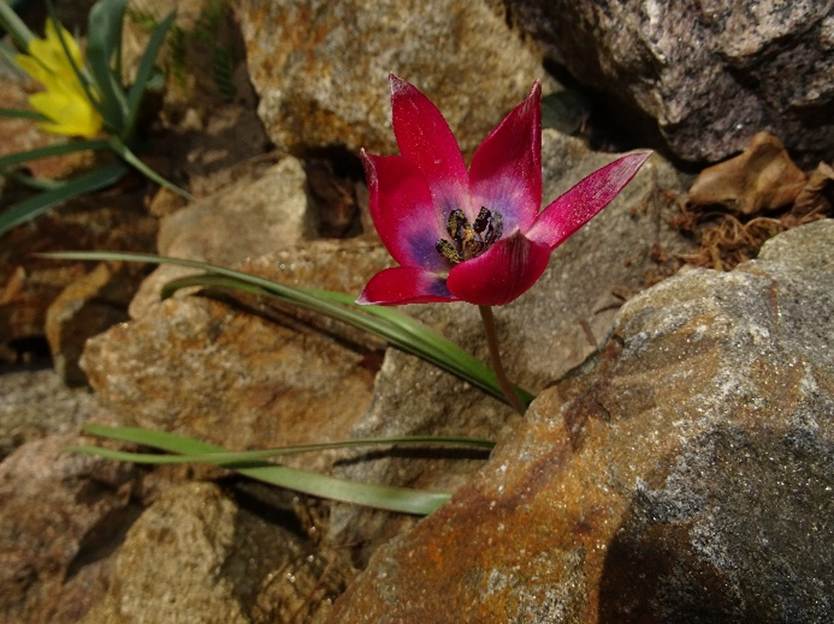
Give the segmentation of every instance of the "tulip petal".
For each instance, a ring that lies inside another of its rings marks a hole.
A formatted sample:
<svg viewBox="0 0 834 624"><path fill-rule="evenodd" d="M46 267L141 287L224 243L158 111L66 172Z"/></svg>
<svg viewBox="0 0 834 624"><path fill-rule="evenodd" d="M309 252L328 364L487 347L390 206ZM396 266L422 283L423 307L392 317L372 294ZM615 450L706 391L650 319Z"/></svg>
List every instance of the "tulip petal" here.
<svg viewBox="0 0 834 624"><path fill-rule="evenodd" d="M529 239L548 246L551 250L560 244L610 203L629 182L652 153L651 151L642 151L627 154L593 172L555 200L542 211L526 235Z"/></svg>
<svg viewBox="0 0 834 624"><path fill-rule="evenodd" d="M395 267L381 271L372 277L357 300L357 304L396 305L412 303L447 302L455 300L447 288L444 277L415 267Z"/></svg>
<svg viewBox="0 0 834 624"><path fill-rule="evenodd" d="M479 305L500 305L508 303L519 296L534 284L545 270L551 251L545 246L529 240L518 231L515 235L501 240L481 255L453 267L447 280L447 286L453 297Z"/></svg>
<svg viewBox="0 0 834 624"><path fill-rule="evenodd" d="M525 233L535 219L541 204L542 183L541 170L541 127L540 110L541 88L537 81L525 100L512 110L482 142L474 154L469 172L471 192L477 208L482 206L502 214L505 233L512 233L516 228Z"/></svg>
<svg viewBox="0 0 834 624"><path fill-rule="evenodd" d="M457 207L467 211L467 171L460 148L443 115L427 97L413 85L391 74L389 78L391 90L392 124L401 154L415 164L426 180L436 203L446 215Z"/></svg>
<svg viewBox="0 0 834 624"><path fill-rule="evenodd" d="M448 268L446 261L436 250L436 244L445 234L426 182L421 174L409 160L401 156L377 156L368 154L363 151L362 155L369 192L369 206L371 215L382 242L397 262L403 265L438 271Z"/></svg>

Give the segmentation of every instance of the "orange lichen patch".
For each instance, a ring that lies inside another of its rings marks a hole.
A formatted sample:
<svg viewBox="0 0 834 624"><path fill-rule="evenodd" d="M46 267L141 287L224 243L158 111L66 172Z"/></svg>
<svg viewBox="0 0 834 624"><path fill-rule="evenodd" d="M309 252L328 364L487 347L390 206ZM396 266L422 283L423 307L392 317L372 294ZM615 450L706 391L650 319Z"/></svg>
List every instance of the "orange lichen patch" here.
<svg viewBox="0 0 834 624"><path fill-rule="evenodd" d="M739 156L704 170L695 181L672 224L680 230L693 236L699 244L697 252L681 257L685 263L721 270L730 270L740 263L754 258L765 241L781 232L834 214L834 169L822 162L810 175L806 175L793 163L779 140L765 132L756 135L748 148Z"/></svg>

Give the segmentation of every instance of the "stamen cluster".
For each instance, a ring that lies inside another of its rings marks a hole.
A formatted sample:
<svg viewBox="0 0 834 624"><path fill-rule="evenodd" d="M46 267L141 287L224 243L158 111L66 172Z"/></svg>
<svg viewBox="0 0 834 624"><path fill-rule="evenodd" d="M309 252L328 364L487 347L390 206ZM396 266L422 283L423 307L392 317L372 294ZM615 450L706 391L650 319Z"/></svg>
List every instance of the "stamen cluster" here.
<svg viewBox="0 0 834 624"><path fill-rule="evenodd" d="M501 237L503 230L503 219L500 213L491 211L482 206L474 222L470 224L463 211L459 209L451 211L447 220L447 232L451 240L442 237L436 244L436 250L453 265L475 257L487 250L491 245Z"/></svg>

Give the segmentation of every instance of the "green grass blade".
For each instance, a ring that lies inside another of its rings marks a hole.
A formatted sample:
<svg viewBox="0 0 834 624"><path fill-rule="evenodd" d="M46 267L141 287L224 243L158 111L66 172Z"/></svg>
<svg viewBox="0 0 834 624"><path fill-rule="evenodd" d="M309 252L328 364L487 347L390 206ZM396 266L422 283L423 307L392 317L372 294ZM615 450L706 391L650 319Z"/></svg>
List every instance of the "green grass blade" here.
<svg viewBox="0 0 834 624"><path fill-rule="evenodd" d="M490 367L462 349L458 345L439 334L430 330L416 319L394 308L382 306L362 306L361 309L369 314L386 320L394 324L413 337L427 343L444 358L454 361L461 368L470 372L474 377L487 381L490 389L500 389L496 376ZM316 289L309 289L315 294L327 300L347 305L354 305L355 298L345 293ZM527 406L534 399L534 395L515 385L517 393Z"/></svg>
<svg viewBox="0 0 834 624"><path fill-rule="evenodd" d="M115 151L123 160L151 180L161 186L166 188L190 201L196 199L189 192L170 182L154 171L143 162L117 137L111 137L109 141L109 147Z"/></svg>
<svg viewBox="0 0 834 624"><path fill-rule="evenodd" d="M8 32L20 50L24 51L28 50L29 41L35 37L34 35L7 2L6 0L0 0L0 23Z"/></svg>
<svg viewBox="0 0 834 624"><path fill-rule="evenodd" d="M57 188L46 191L12 206L0 214L0 236L16 226L31 220L52 208L72 198L110 186L119 180L126 172L126 168L120 163L115 163L100 168L69 181Z"/></svg>
<svg viewBox="0 0 834 624"><path fill-rule="evenodd" d="M154 28L137 70L136 79L129 91L127 102L127 119L123 136L126 140L132 134L138 115L142 99L146 89L148 81L153 73L153 69L160 49L170 28L174 21L175 13L172 12Z"/></svg>
<svg viewBox="0 0 834 624"><path fill-rule="evenodd" d="M400 348L428 361L466 380L500 400L506 402L495 375L490 367L462 349L458 345L432 330L412 317L394 309L381 306L359 306L354 303L354 297L345 293L316 289L303 289L308 293L321 300L356 310L370 317L376 317L376 321L364 319L366 324L358 324L355 319L339 319L385 338ZM219 287L246 291L258 295L286 298L282 292L261 287L239 279L222 275L202 274L175 279L166 284L162 290L163 299L182 288L198 286ZM523 388L515 387L525 405L529 405L535 397Z"/></svg>
<svg viewBox="0 0 834 624"><path fill-rule="evenodd" d="M0 117L30 119L36 121L48 121L48 118L34 110L20 109L0 108ZM0 0L1 3L4 0Z"/></svg>
<svg viewBox="0 0 834 624"><path fill-rule="evenodd" d="M108 121L120 135L125 127L127 112L127 99L121 85L121 77L117 75L113 64L117 50L120 46L122 25L127 0L99 0L91 9L88 16L87 43L86 55L92 74L101 94L103 107L107 112Z"/></svg>
<svg viewBox="0 0 834 624"><path fill-rule="evenodd" d="M404 329L406 315L387 308L341 304L349 295L316 289L294 288L259 277L198 261L145 254L114 252L51 252L39 255L59 259L96 260L117 260L158 264L170 264L210 272L210 276L191 276L172 282L175 287L210 285L241 289L258 294L265 294L279 298L286 303L320 313L382 337L394 346L420 357L456 375L478 387L502 402L507 402L493 374L487 366L429 328L412 319L408 330ZM399 316L399 323L391 322L392 312ZM532 394L521 389L524 396L532 400Z"/></svg>
<svg viewBox="0 0 834 624"><path fill-rule="evenodd" d="M108 141L104 140L75 140L63 143L59 143L21 152L17 152L0 157L0 171L15 165L23 163L32 160L36 160L48 157L64 155L80 151L105 149L110 147Z"/></svg>
<svg viewBox="0 0 834 624"><path fill-rule="evenodd" d="M144 454L142 461L146 463L156 463L163 464L196 462L222 465L258 462L279 457L320 451L379 446L403 445L408 446L439 446L466 447L489 451L494 447L494 442L486 439L450 436L401 436L378 438L361 438L332 442L303 444L252 451L207 453L196 455L172 455ZM134 440L138 436L144 436L150 430L128 427L113 427L88 423L83 428L84 433L103 437Z"/></svg>
<svg viewBox="0 0 834 624"><path fill-rule="evenodd" d="M505 398L491 369L453 343L440 336L414 319L408 317L412 324L406 331L402 328L407 323L393 323L388 320L392 310L376 306L356 306L349 295L316 289L308 291L322 303L348 301L349 305L337 303L336 313L325 312L320 307L301 305L320 312L382 337L395 346L427 361L462 378L504 402ZM287 303L300 304L287 298L282 289L266 288L235 278L223 275L202 274L175 279L166 284L162 291L163 298L182 288L197 286L208 287L217 287L243 291L262 296L274 297ZM529 403L534 397L522 389L522 395ZM351 314L351 306L356 312ZM438 344L445 345L441 349Z"/></svg>
<svg viewBox="0 0 834 624"><path fill-rule="evenodd" d="M35 177L27 175L18 169L7 173L8 177L17 182L30 188L41 191L57 189L66 185L66 181L40 177Z"/></svg>
<svg viewBox="0 0 834 624"><path fill-rule="evenodd" d="M15 74L21 78L27 76L27 75L18 64L16 60L16 57L18 53L14 47L7 45L5 41L0 41L0 64L6 64ZM4 1L0 0L0 3Z"/></svg>
<svg viewBox="0 0 834 624"><path fill-rule="evenodd" d="M450 494L443 492L435 492L398 487L365 484L279 465L262 464L246 467L236 466L231 469L251 478L310 495L392 511L422 515L429 514L449 500ZM145 429L95 426L97 436L147 446L168 452L199 458L207 454L225 453L222 447L183 436ZM98 447L84 447L83 452L113 459L136 461L143 464L143 454L124 453Z"/></svg>

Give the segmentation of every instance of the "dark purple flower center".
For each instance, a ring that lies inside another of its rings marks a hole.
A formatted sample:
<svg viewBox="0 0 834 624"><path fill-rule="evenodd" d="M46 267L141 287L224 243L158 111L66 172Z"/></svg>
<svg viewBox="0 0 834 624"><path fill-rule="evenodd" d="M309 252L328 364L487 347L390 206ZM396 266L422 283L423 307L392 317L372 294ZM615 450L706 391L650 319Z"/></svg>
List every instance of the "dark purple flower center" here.
<svg viewBox="0 0 834 624"><path fill-rule="evenodd" d="M480 255L502 236L503 220L500 213L491 211L482 206L473 223L470 223L462 210L456 209L450 212L447 222L447 231L449 239L443 238L437 242L435 248L443 257L453 265Z"/></svg>

